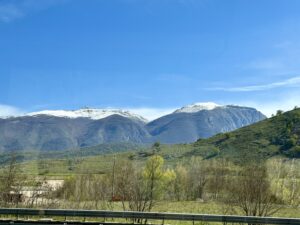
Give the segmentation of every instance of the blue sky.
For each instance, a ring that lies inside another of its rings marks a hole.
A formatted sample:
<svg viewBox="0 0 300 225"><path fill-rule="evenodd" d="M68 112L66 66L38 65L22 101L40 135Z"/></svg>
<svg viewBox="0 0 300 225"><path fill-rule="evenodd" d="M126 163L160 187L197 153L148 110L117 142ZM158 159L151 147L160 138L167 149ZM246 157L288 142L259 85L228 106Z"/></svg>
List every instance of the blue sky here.
<svg viewBox="0 0 300 225"><path fill-rule="evenodd" d="M256 107L267 115L279 109L288 110L300 104L300 0L281 0L136 0L0 0L0 115L16 114L47 109L75 109L86 106L106 108L107 107L129 109L152 119L189 103L211 101L221 104L238 104Z"/></svg>

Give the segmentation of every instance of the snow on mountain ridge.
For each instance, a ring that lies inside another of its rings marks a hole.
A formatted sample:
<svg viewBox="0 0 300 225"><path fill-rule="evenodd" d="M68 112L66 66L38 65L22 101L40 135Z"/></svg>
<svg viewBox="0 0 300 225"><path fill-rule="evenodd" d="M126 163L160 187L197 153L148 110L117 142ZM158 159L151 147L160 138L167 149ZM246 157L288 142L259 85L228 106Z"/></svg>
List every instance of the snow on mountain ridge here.
<svg viewBox="0 0 300 225"><path fill-rule="evenodd" d="M175 111L174 113L194 113L203 110L212 110L218 107L227 107L225 106L219 105L213 102L205 102L203 103L196 103L185 106Z"/></svg>
<svg viewBox="0 0 300 225"><path fill-rule="evenodd" d="M147 120L141 116L138 115L125 110L115 109L103 109L87 108L83 108L85 109L73 110L45 110L26 114L26 117L27 116L48 115L57 117L76 118L82 117L91 119L96 120L102 119L108 117L112 115L118 115L133 119L136 119L145 122L147 122Z"/></svg>

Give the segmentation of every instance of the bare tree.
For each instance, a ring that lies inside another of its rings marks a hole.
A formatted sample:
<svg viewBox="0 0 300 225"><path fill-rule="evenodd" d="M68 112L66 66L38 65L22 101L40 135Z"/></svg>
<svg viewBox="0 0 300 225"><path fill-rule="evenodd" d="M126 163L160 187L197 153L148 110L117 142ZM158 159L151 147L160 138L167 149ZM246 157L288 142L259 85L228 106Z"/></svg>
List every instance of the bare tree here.
<svg viewBox="0 0 300 225"><path fill-rule="evenodd" d="M122 203L123 210L140 211L146 211L150 206L150 201L147 184L146 183L142 171L134 166L132 162L127 160L122 160L124 161L120 161L116 167L116 193L115 200L120 200Z"/></svg>
<svg viewBox="0 0 300 225"><path fill-rule="evenodd" d="M0 189L0 199L3 205L6 206L11 205L15 205L17 206L21 201L22 203L22 196L21 192L25 181L25 179L21 173L20 168L17 162L16 154L12 153L9 160L8 164L4 169L1 175L0 180L1 178Z"/></svg>
<svg viewBox="0 0 300 225"><path fill-rule="evenodd" d="M123 210L140 211L151 211L151 210L155 204L156 200L160 198L165 192L165 187L168 182L172 182L174 177L174 172L170 170L165 170L163 167L163 158L157 155L153 155L155 156L150 157L146 163L145 167L141 169L135 166L131 161L125 160L118 163L115 168L116 172L115 176L116 180L116 197L122 201ZM135 222L142 222L142 220L138 219L140 220L135 220Z"/></svg>
<svg viewBox="0 0 300 225"><path fill-rule="evenodd" d="M176 178L174 181L174 186L173 191L174 193L174 197L177 201L186 200L189 192L188 176L188 172L186 168L185 167L181 165L177 165L175 169L176 174Z"/></svg>
<svg viewBox="0 0 300 225"><path fill-rule="evenodd" d="M297 164L295 159L292 159L289 166L288 170L287 177L288 182L286 182L286 186L289 192L287 198L289 204L297 206L300 204L300 183L299 176L300 178L299 165L297 168Z"/></svg>
<svg viewBox="0 0 300 225"><path fill-rule="evenodd" d="M244 167L241 172L239 176L232 181L229 185L228 190L230 193L226 202L239 208L244 212L246 216L269 216L277 212L281 208L280 204L280 200L272 193L268 179L265 165L262 164L258 165L251 164Z"/></svg>
<svg viewBox="0 0 300 225"><path fill-rule="evenodd" d="M227 176L229 172L228 165L228 161L225 159L213 159L215 160L211 160L208 170L209 174L208 188L214 199L218 199L221 192L223 192L226 185L227 180Z"/></svg>
<svg viewBox="0 0 300 225"><path fill-rule="evenodd" d="M191 190L190 195L191 199L203 199L204 195L205 186L206 186L208 181L208 177L207 162L206 162L200 158L196 157L191 158L191 163L189 169L189 182Z"/></svg>

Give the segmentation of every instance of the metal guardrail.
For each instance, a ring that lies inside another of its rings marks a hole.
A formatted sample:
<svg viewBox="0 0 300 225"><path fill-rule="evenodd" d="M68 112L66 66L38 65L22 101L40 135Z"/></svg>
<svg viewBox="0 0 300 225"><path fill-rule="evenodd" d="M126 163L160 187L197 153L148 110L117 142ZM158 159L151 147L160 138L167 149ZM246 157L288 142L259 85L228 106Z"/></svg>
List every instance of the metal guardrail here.
<svg viewBox="0 0 300 225"><path fill-rule="evenodd" d="M46 216L51 217L51 216L74 217L85 217L115 218L134 219L159 220L188 221L221 222L240 223L257 224L265 224L300 225L300 218L287 218L265 217L243 216L220 215L198 214L167 213L149 212L120 211L77 210L46 209L32 209L10 208L0 208L0 215L32 216Z"/></svg>
<svg viewBox="0 0 300 225"><path fill-rule="evenodd" d="M110 222L91 222L73 221L44 221L34 220L36 221L30 220L0 220L0 225L138 225L136 224Z"/></svg>

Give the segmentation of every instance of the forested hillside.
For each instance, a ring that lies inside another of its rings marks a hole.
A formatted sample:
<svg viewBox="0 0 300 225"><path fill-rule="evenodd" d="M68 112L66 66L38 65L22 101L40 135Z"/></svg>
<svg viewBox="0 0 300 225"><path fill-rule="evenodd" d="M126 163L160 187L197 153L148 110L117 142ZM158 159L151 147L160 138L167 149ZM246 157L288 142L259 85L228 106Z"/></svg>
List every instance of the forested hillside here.
<svg viewBox="0 0 300 225"><path fill-rule="evenodd" d="M295 108L294 110L284 113L278 111L277 115L270 118L249 126L241 128L235 131L223 134L219 134L209 139L201 139L193 144L194 150L188 154L192 155L200 155L206 158L218 156L219 157L234 158L238 160L248 159L249 157L257 159L263 159L278 155L289 157L300 157L300 109Z"/></svg>

